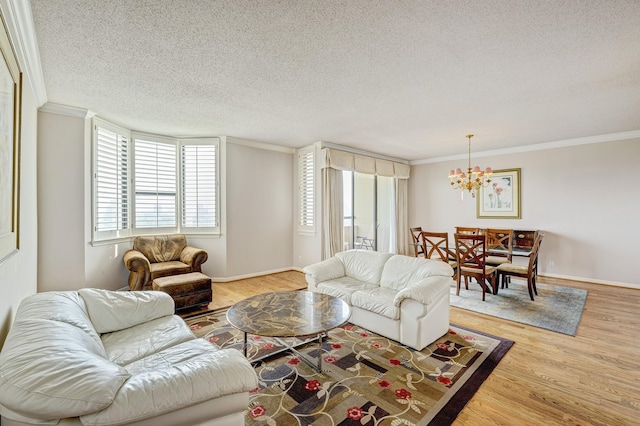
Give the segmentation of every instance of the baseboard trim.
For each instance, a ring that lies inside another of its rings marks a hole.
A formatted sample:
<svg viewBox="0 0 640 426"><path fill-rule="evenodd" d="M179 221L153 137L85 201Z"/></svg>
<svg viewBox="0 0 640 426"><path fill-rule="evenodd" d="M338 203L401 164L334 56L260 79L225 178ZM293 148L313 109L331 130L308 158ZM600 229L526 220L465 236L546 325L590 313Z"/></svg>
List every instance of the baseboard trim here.
<svg viewBox="0 0 640 426"><path fill-rule="evenodd" d="M268 275L282 272L293 271L302 272L302 268L294 267L289 267L283 268L267 271L263 271L255 273L235 276L229 277L211 277L212 282L224 283L234 281Z"/></svg>
<svg viewBox="0 0 640 426"><path fill-rule="evenodd" d="M556 278L590 283L617 287L621 287L635 289L640 289L640 284L618 282L606 280L601 280L590 278L571 276L556 274L550 274L546 273L544 274L539 274L540 277Z"/></svg>

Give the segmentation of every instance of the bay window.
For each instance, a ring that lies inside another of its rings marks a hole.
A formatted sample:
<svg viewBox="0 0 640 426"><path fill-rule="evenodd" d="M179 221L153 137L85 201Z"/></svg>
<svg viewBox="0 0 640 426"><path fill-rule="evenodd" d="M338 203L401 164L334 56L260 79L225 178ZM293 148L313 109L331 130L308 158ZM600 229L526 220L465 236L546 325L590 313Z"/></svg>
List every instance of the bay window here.
<svg viewBox="0 0 640 426"><path fill-rule="evenodd" d="M93 241L102 241L133 236L138 234L173 233L219 234L219 174L219 138L181 139L132 132L95 117L93 128Z"/></svg>

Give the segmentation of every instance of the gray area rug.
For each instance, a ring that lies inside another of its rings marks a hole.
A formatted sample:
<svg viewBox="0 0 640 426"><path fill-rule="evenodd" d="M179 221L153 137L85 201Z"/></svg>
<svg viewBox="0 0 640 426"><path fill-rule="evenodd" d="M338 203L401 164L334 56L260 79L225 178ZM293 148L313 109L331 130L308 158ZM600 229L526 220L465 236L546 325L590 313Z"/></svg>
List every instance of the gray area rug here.
<svg viewBox="0 0 640 426"><path fill-rule="evenodd" d="M508 288L500 288L497 295L486 293L486 302L482 302L482 294L480 286L474 281L469 283L469 290L464 289L464 281L461 286L460 296L456 296L456 289L455 285L451 287L451 306L484 314L573 336L577 333L578 326L581 318L587 295L587 290L541 284L537 283L538 296L535 296L535 301L530 300L527 288L526 282L513 279Z"/></svg>

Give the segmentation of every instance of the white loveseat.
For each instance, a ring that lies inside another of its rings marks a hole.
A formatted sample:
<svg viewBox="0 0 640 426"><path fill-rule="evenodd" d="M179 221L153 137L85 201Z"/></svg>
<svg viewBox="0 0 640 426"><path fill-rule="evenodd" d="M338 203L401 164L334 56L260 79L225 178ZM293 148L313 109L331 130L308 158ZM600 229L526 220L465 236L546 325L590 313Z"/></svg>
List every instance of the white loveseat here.
<svg viewBox="0 0 640 426"><path fill-rule="evenodd" d="M24 299L18 309L0 356L0 411L2 426L33 424L88 425L136 425L140 426L181 425L234 425L243 424L251 390L258 386L257 376L250 364L237 349L219 350L203 339L196 338L182 319L174 314L174 302L168 294L154 291L115 292L95 289L82 289L78 291L48 292L35 294Z"/></svg>
<svg viewBox="0 0 640 426"><path fill-rule="evenodd" d="M350 322L371 331L397 341L415 349L420 350L447 332L449 325L449 310L450 288L453 283L453 270L447 263L435 260L397 255L364 250L351 250L335 254L336 256L304 268L309 290L339 297L352 307Z"/></svg>

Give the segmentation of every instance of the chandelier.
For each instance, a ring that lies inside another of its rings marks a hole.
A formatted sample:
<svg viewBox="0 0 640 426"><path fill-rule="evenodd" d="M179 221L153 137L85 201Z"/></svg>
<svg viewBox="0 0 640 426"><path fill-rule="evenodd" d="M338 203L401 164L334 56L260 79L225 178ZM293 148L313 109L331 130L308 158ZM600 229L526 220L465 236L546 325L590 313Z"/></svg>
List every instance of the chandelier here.
<svg viewBox="0 0 640 426"><path fill-rule="evenodd" d="M471 134L465 135L468 139L468 166L467 173L463 172L459 167L455 170L450 170L449 174L451 189L461 189L464 194L464 190L471 192L473 198L477 190L482 187L486 187L491 181L490 177L492 173L492 169L488 166L483 172L478 165L471 168L471 138L475 135Z"/></svg>

